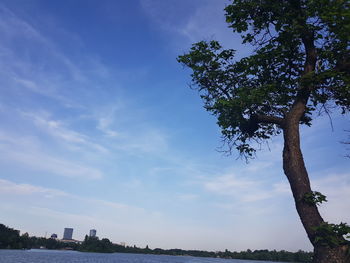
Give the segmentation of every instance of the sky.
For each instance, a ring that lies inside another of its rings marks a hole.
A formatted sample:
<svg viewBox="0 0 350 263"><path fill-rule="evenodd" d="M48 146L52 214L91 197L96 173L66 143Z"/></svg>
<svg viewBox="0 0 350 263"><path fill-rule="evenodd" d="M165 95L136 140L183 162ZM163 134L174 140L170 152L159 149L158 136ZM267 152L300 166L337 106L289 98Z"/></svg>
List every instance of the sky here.
<svg viewBox="0 0 350 263"><path fill-rule="evenodd" d="M223 9L228 1L206 0L136 0L124 1L102 0L49 1L39 0L0 0L0 9L0 223L37 236L49 236L56 232L61 239L65 226L74 228L73 238L80 240L92 229L96 229L98 237L141 247L199 249L214 251L227 249L237 251L249 249L310 250L310 245L296 212L287 180L283 174L281 155L283 142L281 137L276 137L259 151L256 159L247 163L235 154L228 156L220 152L221 140L219 128L214 117L204 110L198 92L190 88L190 72L176 61L177 56L185 53L196 41L217 39L226 47L236 49L238 58L249 55L252 48L241 45L241 39L226 26ZM346 148L341 142L348 136L344 130L350 127L349 116L341 116L334 110L331 122L327 115L318 117L310 128L302 128L302 148L313 189L326 195L329 201L320 207L324 220L334 223L350 222L350 171Z"/></svg>

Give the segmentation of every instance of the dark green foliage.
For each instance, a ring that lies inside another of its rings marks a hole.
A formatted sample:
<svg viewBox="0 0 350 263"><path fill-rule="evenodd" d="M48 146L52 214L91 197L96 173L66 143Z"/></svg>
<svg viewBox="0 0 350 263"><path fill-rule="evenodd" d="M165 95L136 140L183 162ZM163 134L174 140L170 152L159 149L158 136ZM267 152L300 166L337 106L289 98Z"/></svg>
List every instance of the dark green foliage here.
<svg viewBox="0 0 350 263"><path fill-rule="evenodd" d="M10 228L9 228L2 224L0 224L0 249L8 248L9 249L13 249L22 248L19 232L20 231Z"/></svg>
<svg viewBox="0 0 350 263"><path fill-rule="evenodd" d="M68 242L62 242L58 240L50 238L37 237L33 236L34 237L30 237L29 244L30 245L26 248L33 248L37 249L43 247L47 249L70 249L74 250L77 249L78 246L79 245L73 242L66 243Z"/></svg>
<svg viewBox="0 0 350 263"><path fill-rule="evenodd" d="M76 249L78 244L72 243L65 243L52 239L48 239L40 237L29 237L28 233L24 233L24 234L20 236L20 231L7 227L0 223L0 249L27 249L44 247L48 249L62 249L68 247L72 249Z"/></svg>
<svg viewBox="0 0 350 263"><path fill-rule="evenodd" d="M313 192L306 193L303 198L303 201L309 204L310 205L318 205L322 203L323 202L327 202L326 196L322 194L321 193L316 191L311 191Z"/></svg>
<svg viewBox="0 0 350 263"><path fill-rule="evenodd" d="M342 245L350 244L350 242L343 238L350 238L350 225L349 227L346 223L334 224L330 224L326 222L315 228L317 235L315 242L320 245L333 248Z"/></svg>
<svg viewBox="0 0 350 263"><path fill-rule="evenodd" d="M255 151L254 142L262 142L281 132L283 121L297 99L304 98L306 102L306 109L300 120L300 124L310 125L315 112L329 111L329 106L338 105L344 113L350 110L350 54L349 49L350 15L349 0L269 0L257 1L247 0L236 0L225 8L227 24L235 31L241 34L243 42L254 46L254 53L250 56L235 61L235 50L222 48L217 41L195 43L188 53L178 57L178 61L192 70L193 84L198 87L205 104L205 108L216 116L224 138L230 147L234 147L242 154L251 157ZM315 69L306 67L315 63Z"/></svg>
<svg viewBox="0 0 350 263"><path fill-rule="evenodd" d="M98 237L91 237L85 236L85 238L83 242L79 247L79 250L82 251L91 252L110 253L116 252L116 248L115 245L112 244L109 239L105 238L104 238L101 240L100 241Z"/></svg>

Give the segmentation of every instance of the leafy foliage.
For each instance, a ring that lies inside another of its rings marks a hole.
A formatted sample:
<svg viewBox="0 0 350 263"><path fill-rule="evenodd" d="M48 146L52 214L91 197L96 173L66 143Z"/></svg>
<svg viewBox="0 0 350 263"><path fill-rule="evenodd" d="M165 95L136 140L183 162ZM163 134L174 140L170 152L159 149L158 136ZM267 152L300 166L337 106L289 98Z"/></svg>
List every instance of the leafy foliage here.
<svg viewBox="0 0 350 263"><path fill-rule="evenodd" d="M306 105L304 113L299 120L300 124L310 125L315 111L328 111L330 105L339 106L345 114L350 108L350 56L349 47L350 3L345 0L271 0L267 1L237 0L226 7L226 21L233 31L241 34L243 43L253 45L254 51L252 55L236 61L234 57L236 50L225 49L216 41L202 41L194 44L188 53L178 57L179 62L192 69L192 79L194 86L198 87L206 109L216 116L224 138L230 147L234 146L240 153L252 157L256 148L252 142L262 142L281 132L286 117L297 100L303 99Z"/></svg>
<svg viewBox="0 0 350 263"><path fill-rule="evenodd" d="M350 244L350 242L343 238L350 238L350 225L349 227L346 223L334 224L330 224L326 222L315 228L316 234L317 235L315 241L318 244L332 248L337 247L341 245Z"/></svg>
<svg viewBox="0 0 350 263"><path fill-rule="evenodd" d="M90 237L86 235L84 240L78 249L81 251L91 252L110 253L116 252L115 250L115 246L111 243L109 239L105 238L104 238L101 240L100 241L98 237Z"/></svg>
<svg viewBox="0 0 350 263"><path fill-rule="evenodd" d="M306 193L303 198L303 201L311 205L318 205L322 203L323 202L327 202L326 196L322 194L321 193L316 191L311 191L313 192Z"/></svg>
<svg viewBox="0 0 350 263"><path fill-rule="evenodd" d="M0 249L9 248L21 248L20 240L19 231L11 228L9 228L2 224L0 224Z"/></svg>

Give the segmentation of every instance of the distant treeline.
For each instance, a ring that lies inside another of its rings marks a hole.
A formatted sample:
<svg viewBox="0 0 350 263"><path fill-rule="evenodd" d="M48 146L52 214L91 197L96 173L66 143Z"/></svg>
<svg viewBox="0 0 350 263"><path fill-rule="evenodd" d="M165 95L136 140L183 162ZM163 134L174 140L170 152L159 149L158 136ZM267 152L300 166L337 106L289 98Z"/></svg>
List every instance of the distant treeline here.
<svg viewBox="0 0 350 263"><path fill-rule="evenodd" d="M8 227L0 223L0 249L27 249L44 247L48 249L60 249L69 248L74 250L78 250L78 245L74 243L66 243L60 242L54 239L49 238L49 239L41 237L36 237L34 236L30 237L28 233L23 233L25 234L20 235L20 231Z"/></svg>
<svg viewBox="0 0 350 263"><path fill-rule="evenodd" d="M47 249L70 249L85 252L116 253L114 252L125 253L152 254L161 255L191 256L198 257L211 257L233 259L240 259L259 260L293 262L311 262L312 258L312 253L303 251L293 252L284 251L255 250L254 251L250 250L238 252L233 252L226 250L223 252L214 252L194 250L172 249L167 250L158 248L150 249L147 245L146 248L141 248L134 246L123 246L118 244L114 244L107 238L100 239L97 237L91 237L85 236L84 241L80 244L63 242L50 238L29 237L28 233L20 235L20 231L9 228L2 224L0 224L0 249L24 249L39 248L43 247Z"/></svg>

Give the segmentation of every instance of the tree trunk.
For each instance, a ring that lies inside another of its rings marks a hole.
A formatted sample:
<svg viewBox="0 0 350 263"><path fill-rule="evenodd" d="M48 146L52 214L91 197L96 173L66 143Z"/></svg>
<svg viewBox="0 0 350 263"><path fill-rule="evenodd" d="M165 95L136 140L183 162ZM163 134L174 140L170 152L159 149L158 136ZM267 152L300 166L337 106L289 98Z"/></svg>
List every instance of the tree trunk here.
<svg viewBox="0 0 350 263"><path fill-rule="evenodd" d="M287 116L283 128L284 138L283 161L283 166L284 172L287 177L291 187L297 211L309 239L314 247L314 256L313 263L350 263L349 258L346 260L346 253L348 248L344 246L333 248L318 245L315 241L316 233L314 228L320 226L320 224L324 222L319 212L316 204L310 204L304 201L303 199L306 193L310 193L311 191L310 183L300 147L299 122L299 118L294 116Z"/></svg>
<svg viewBox="0 0 350 263"><path fill-rule="evenodd" d="M339 247L331 248L327 247L317 246L314 249L314 254L313 263L348 263L350 262L349 247L345 245Z"/></svg>

